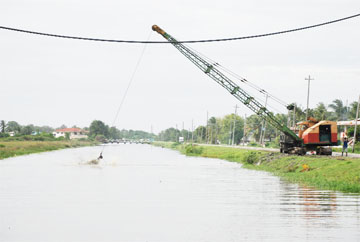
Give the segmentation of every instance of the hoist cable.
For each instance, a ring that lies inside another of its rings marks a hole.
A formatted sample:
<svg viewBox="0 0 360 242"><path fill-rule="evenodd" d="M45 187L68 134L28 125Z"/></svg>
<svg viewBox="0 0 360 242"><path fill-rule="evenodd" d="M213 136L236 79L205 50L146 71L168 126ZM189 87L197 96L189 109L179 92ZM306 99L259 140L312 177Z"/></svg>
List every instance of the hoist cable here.
<svg viewBox="0 0 360 242"><path fill-rule="evenodd" d="M342 18L333 20L318 24L302 27L291 29L275 32L254 35L237 37L227 38L209 39L199 40L195 40L177 41L180 43L196 43L217 42L230 41L248 39L264 37L277 35L289 33L318 27L335 23L358 17L360 16L360 12L359 14L357 14ZM30 34L39 35L51 37L80 40L92 41L105 42L126 43L133 44L167 44L171 43L167 41L153 41L145 40L147 41L139 40L124 40L110 39L106 39L87 37L72 36L40 32L28 30L9 27L4 26L0 26L0 29Z"/></svg>
<svg viewBox="0 0 360 242"><path fill-rule="evenodd" d="M138 60L133 71L127 86L125 90L124 94L122 98L119 106L117 110L116 114L110 127L113 127L115 124L120 113L122 107L127 96L128 92L136 74L144 55L147 46L146 43L143 47ZM148 40L149 40L153 31L150 31L149 35L148 36ZM105 146L103 146L100 154L102 154L105 148Z"/></svg>
<svg viewBox="0 0 360 242"><path fill-rule="evenodd" d="M288 104L279 98L271 94L262 88L261 88L255 84L240 76L234 72L226 68L217 62L208 57L196 50L188 46L189 50L190 48L191 50L202 58L209 62L219 69L231 75L236 79L249 86L261 93L265 95L267 94L269 98L270 98L277 102L285 107L287 107ZM279 112L280 111L273 107L271 107L275 110Z"/></svg>

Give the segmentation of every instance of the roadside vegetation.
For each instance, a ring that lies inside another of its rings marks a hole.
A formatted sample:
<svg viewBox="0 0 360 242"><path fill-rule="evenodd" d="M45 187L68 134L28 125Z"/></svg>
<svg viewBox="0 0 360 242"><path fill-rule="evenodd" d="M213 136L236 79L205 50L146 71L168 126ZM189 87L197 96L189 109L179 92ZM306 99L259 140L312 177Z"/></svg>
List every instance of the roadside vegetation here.
<svg viewBox="0 0 360 242"><path fill-rule="evenodd" d="M305 156L289 155L278 153L262 151L252 151L228 147L206 146L165 142L155 142L154 145L178 150L185 155L207 157L223 159L229 161L242 163L244 168L265 171L269 172L290 182L299 183L319 189L340 191L354 193L360 193L360 158L337 157L317 156Z"/></svg>
<svg viewBox="0 0 360 242"><path fill-rule="evenodd" d="M44 141L26 140L4 141L0 140L0 159L3 159L16 156L42 152L62 149L69 148L73 148L77 147L86 146L96 145L97 143L93 141L81 140L60 140Z"/></svg>

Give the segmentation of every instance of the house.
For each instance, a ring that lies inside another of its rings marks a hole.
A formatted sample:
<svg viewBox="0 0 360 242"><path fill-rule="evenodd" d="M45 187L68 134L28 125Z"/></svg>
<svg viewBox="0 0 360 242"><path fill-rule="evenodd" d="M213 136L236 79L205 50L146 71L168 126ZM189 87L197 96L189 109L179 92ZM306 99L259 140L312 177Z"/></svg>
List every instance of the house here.
<svg viewBox="0 0 360 242"><path fill-rule="evenodd" d="M53 134L55 138L62 137L66 137L67 132L69 134L69 138L72 139L88 138L87 133L88 132L79 128L65 128L63 129L58 129L53 132Z"/></svg>

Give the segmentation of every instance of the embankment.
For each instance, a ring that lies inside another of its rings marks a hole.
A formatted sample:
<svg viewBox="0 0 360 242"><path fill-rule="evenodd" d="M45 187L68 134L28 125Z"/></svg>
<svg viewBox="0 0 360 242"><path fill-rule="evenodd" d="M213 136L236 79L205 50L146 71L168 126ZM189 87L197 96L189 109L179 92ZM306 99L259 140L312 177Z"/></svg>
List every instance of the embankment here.
<svg viewBox="0 0 360 242"><path fill-rule="evenodd" d="M69 148L94 145L97 143L90 141L68 140L61 141L3 141L5 142L0 141L0 159L3 159L16 156L42 152L62 149Z"/></svg>
<svg viewBox="0 0 360 242"><path fill-rule="evenodd" d="M337 157L317 156L303 156L289 155L278 153L262 151L254 151L225 147L207 146L161 142L155 142L154 145L178 150L184 154L192 156L198 156L225 159L229 161L242 163L244 168L266 171L283 178L288 181L314 187L318 189L342 191L343 192L360 193L360 158Z"/></svg>

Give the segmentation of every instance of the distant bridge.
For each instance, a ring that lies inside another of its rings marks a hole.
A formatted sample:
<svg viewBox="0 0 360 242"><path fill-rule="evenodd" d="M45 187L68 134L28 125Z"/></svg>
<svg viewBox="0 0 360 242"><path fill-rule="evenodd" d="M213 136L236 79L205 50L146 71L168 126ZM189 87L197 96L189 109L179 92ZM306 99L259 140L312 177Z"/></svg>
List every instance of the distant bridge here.
<svg viewBox="0 0 360 242"><path fill-rule="evenodd" d="M147 139L105 139L103 143L108 144L108 143L113 144L118 144L122 143L125 144L129 143L130 144L134 143L135 144L150 144L151 142L151 140Z"/></svg>

